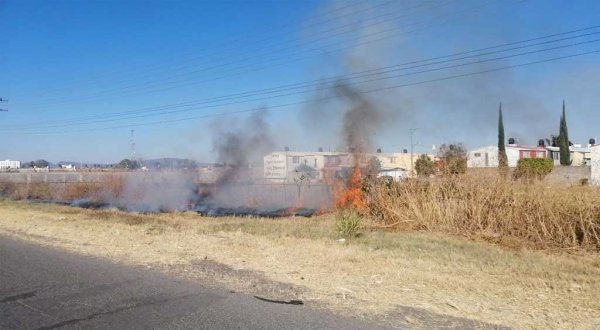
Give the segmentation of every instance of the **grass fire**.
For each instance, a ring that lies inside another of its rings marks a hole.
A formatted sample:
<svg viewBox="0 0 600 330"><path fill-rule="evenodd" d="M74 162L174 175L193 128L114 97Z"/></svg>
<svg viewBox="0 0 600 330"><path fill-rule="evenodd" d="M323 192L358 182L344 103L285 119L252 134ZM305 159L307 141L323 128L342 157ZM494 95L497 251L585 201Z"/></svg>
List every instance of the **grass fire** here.
<svg viewBox="0 0 600 330"><path fill-rule="evenodd" d="M22 1L0 0L0 29L5 37L0 48L0 315L0 329L110 328L193 329L347 328L352 329L600 329L600 146L598 133L600 92L600 1L354 0L285 1Z"/></svg>

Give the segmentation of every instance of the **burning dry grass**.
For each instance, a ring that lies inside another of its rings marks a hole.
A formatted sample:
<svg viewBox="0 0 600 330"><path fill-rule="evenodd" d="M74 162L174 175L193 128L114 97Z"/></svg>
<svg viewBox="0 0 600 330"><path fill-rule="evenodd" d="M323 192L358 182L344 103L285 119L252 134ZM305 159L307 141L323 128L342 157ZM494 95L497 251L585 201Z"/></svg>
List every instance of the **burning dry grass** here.
<svg viewBox="0 0 600 330"><path fill-rule="evenodd" d="M196 277L198 260L212 260L235 270L259 272L271 280L303 288L295 298L305 299L311 306L320 305L346 314L385 317L396 325L414 327L431 327L432 323L419 323L418 318L398 313L407 311L400 306L409 306L432 313L439 319L441 314L475 319L522 328L599 328L600 260L597 253L564 254L523 251L507 251L493 245L429 234L377 232L366 232L346 245L338 243L333 216L271 220L240 218L204 218L192 213L137 214L110 210L87 210L48 204L35 204L28 202L2 201L0 205L0 234L6 234L91 255L110 258L122 262L179 271L190 277ZM203 279L222 282L236 290L253 292L252 284L236 278L214 274Z"/></svg>
<svg viewBox="0 0 600 330"><path fill-rule="evenodd" d="M524 246L542 249L573 249L600 250L600 189L593 187L570 187L551 185L541 182L526 184L501 179L496 175L470 174L462 176L428 179L416 179L400 184L375 187L369 195L369 206L375 220L389 228L404 231L417 231L440 232L469 237L473 239L485 239L508 245Z"/></svg>

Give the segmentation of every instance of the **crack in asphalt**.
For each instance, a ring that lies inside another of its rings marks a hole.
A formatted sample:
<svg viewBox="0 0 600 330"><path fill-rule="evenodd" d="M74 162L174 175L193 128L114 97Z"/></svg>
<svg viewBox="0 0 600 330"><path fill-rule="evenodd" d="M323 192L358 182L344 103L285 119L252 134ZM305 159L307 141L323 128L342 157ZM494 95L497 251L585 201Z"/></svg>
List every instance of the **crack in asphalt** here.
<svg viewBox="0 0 600 330"><path fill-rule="evenodd" d="M10 296L0 299L0 303L7 303L22 300L30 298L35 296L37 292L38 291L28 291L30 292L26 292L15 295Z"/></svg>
<svg viewBox="0 0 600 330"><path fill-rule="evenodd" d="M80 318L76 318L70 319L53 324L37 328L36 330L47 330L60 328L68 325L72 325L80 322L90 320L100 316L114 314L125 311L135 309L135 308L148 306L166 303L167 302L185 299L195 296L197 296L200 294L192 294L175 297L157 299L149 298L148 301L138 303L131 306L125 306L111 310L102 311L85 316Z"/></svg>

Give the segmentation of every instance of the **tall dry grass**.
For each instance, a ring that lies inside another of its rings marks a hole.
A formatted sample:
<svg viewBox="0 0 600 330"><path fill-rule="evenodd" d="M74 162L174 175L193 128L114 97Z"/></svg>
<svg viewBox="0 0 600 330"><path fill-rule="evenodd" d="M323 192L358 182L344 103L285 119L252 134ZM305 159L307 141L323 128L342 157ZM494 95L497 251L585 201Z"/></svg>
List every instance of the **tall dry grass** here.
<svg viewBox="0 0 600 330"><path fill-rule="evenodd" d="M573 249L600 250L600 189L593 187L569 187L550 185L543 182L528 184L502 179L498 175L482 174L468 174L459 176L409 180L403 183L371 187L368 203L371 214L377 226L398 230L411 230L448 233L476 239L484 239L510 245L525 246L542 249Z"/></svg>
<svg viewBox="0 0 600 330"><path fill-rule="evenodd" d="M117 199L122 193L126 182L126 177L117 175L102 176L102 181L86 181L65 183L35 182L0 182L0 196L12 199L31 199L53 201L70 201L78 199L91 199L105 201Z"/></svg>

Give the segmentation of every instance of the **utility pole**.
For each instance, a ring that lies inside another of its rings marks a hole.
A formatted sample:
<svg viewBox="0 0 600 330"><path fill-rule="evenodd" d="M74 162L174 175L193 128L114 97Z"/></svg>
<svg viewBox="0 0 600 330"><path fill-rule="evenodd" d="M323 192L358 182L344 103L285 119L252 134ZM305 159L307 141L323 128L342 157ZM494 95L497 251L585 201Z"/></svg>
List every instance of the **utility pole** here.
<svg viewBox="0 0 600 330"><path fill-rule="evenodd" d="M132 163L134 161L136 156L135 146L134 133L134 129L130 130L131 134L130 140L131 152L131 159Z"/></svg>
<svg viewBox="0 0 600 330"><path fill-rule="evenodd" d="M414 158L413 154L414 150L414 146L418 144L418 143L413 142L413 137L414 133L420 128L411 128L409 129L410 139L410 147L411 167L411 177L415 176L414 175Z"/></svg>

